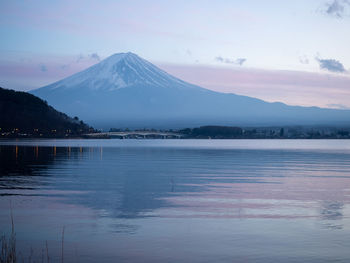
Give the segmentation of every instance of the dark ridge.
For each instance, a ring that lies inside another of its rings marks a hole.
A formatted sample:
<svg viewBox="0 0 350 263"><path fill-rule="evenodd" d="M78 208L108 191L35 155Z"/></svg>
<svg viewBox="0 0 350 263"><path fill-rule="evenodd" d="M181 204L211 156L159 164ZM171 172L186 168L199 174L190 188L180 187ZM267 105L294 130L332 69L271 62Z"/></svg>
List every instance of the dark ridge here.
<svg viewBox="0 0 350 263"><path fill-rule="evenodd" d="M16 137L20 136L33 137L58 137L77 136L90 131L92 129L77 117L72 118L61 112L56 111L53 107L49 106L47 102L29 93L0 88L0 133L1 137Z"/></svg>

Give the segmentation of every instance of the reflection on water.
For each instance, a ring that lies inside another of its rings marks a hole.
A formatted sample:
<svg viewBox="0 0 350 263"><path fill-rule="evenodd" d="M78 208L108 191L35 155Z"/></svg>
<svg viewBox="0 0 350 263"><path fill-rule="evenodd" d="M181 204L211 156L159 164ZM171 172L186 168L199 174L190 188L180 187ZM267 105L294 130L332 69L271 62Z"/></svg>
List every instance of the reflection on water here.
<svg viewBox="0 0 350 263"><path fill-rule="evenodd" d="M106 146L104 141L99 145L92 146L90 141L61 142L59 146L54 142L40 147L34 142L24 145L0 145L1 164L0 169L0 224L5 227L10 199L18 217L19 239L33 243L46 239L53 239L59 228L65 225L72 235L69 242L82 244L79 251L93 263L99 256L105 261L114 262L116 258L122 261L182 261L202 262L206 260L224 262L271 262L275 261L294 262L327 262L335 257L341 262L348 262L350 258L347 248L350 244L348 237L350 233L349 209L350 197L350 152L347 147L326 150L330 144L329 140L321 150L305 146L280 149L250 145L247 149L235 146L235 141L227 141L231 146L221 147L223 141L212 142L212 147L196 146L196 142L190 141L191 147L184 147L184 141L179 148L166 141L136 145L134 140L129 148L126 142L110 140L110 145ZM34 239L30 228L36 228L39 215L45 222L43 230ZM99 253L90 251L89 246L95 246L102 243ZM214 241L222 245L213 245Z"/></svg>
<svg viewBox="0 0 350 263"><path fill-rule="evenodd" d="M321 210L320 215L321 213L321 219L324 221L323 224L326 228L341 229L343 228L342 220L344 215L343 211L344 207L344 203L339 201L323 201L322 203Z"/></svg>

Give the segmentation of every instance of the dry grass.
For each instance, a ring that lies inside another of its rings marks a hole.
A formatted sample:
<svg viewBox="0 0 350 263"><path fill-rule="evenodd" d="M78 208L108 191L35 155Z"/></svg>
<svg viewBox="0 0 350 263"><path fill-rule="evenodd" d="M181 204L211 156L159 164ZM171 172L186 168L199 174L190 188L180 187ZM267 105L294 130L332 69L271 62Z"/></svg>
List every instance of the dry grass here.
<svg viewBox="0 0 350 263"><path fill-rule="evenodd" d="M1 239L1 246L0 263L14 263L19 261L17 261L16 244L16 238L14 233L13 232L9 238L5 237L7 236L2 236Z"/></svg>
<svg viewBox="0 0 350 263"><path fill-rule="evenodd" d="M5 235L0 238L1 246L0 263L16 263L17 261L16 242L16 237L14 227L14 222L13 218L12 209L11 210L11 226L12 226L11 230L11 234L9 238L8 239Z"/></svg>
<svg viewBox="0 0 350 263"><path fill-rule="evenodd" d="M31 247L30 253L27 260L24 259L21 253L17 251L16 246L16 236L13 217L11 208L11 223L12 227L10 237L3 235L0 239L1 252L0 255L0 263L24 263L26 262L31 263L35 263L40 261L34 261L34 252ZM41 263L45 262L50 263L50 259L49 252L48 243L46 240L46 245L45 249L42 249L41 259ZM61 253L61 263L64 263L64 235L65 227L63 227L62 233L62 237L61 246L62 244Z"/></svg>

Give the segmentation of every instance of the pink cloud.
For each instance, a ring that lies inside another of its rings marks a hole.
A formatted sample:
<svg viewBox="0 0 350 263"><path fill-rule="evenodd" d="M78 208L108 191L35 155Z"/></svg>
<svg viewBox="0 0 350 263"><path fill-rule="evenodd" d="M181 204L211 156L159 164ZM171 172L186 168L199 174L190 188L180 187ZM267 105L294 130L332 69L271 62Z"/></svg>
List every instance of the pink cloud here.
<svg viewBox="0 0 350 263"><path fill-rule="evenodd" d="M328 104L340 104L350 107L350 76L343 76L335 74L326 74L296 71L274 70L250 69L234 68L234 69L204 66L175 65L171 64L159 64L160 67L169 73L191 83L216 91L228 93L233 93L261 98L267 101L279 101L294 105L318 106L327 107Z"/></svg>
<svg viewBox="0 0 350 263"><path fill-rule="evenodd" d="M49 84L79 72L89 67L98 62L96 58L96 52L89 55L66 56L60 57L43 57L37 56L34 58L27 58L19 60L0 60L0 86L7 88L19 90L28 90L38 88Z"/></svg>

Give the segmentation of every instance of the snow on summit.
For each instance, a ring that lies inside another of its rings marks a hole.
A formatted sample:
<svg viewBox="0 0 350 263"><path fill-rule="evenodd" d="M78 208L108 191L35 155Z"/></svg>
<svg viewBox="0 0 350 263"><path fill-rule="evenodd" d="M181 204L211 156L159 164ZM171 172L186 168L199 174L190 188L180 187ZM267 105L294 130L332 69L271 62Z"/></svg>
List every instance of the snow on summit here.
<svg viewBox="0 0 350 263"><path fill-rule="evenodd" d="M118 53L111 56L92 66L87 69L75 74L60 81L54 83L42 88L51 90L60 89L80 89L101 90L110 91L128 87L138 84L148 85L167 88L167 87L180 88L193 88L194 86L172 76L145 60L133 53L129 52L127 53Z"/></svg>

